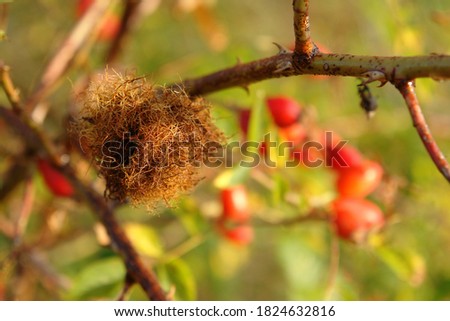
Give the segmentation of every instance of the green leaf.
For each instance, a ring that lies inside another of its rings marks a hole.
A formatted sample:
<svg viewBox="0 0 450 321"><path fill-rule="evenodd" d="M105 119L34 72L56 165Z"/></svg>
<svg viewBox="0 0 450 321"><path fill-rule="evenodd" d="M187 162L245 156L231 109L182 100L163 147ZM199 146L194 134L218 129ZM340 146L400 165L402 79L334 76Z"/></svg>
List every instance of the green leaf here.
<svg viewBox="0 0 450 321"><path fill-rule="evenodd" d="M399 252L387 247L382 246L382 247L377 248L376 252L380 258L392 271L398 278L404 281L408 282L412 285L417 285L423 282L424 277L426 268L425 261L422 256L414 252L410 251L405 251Z"/></svg>
<svg viewBox="0 0 450 321"><path fill-rule="evenodd" d="M258 90L253 98L253 102L249 121L248 136L248 141L245 148L247 156L243 155L242 160L237 167L225 170L217 176L213 183L215 187L221 189L244 183L248 179L251 169L260 158L258 151L259 143L263 141L265 132L267 132L268 118L267 109L265 103L264 91ZM258 158L253 158L256 154Z"/></svg>
<svg viewBox="0 0 450 321"><path fill-rule="evenodd" d="M118 282L123 282L125 275L125 268L122 262L119 258L115 257L100 260L92 263L84 267L77 276L73 279L73 288L70 290L69 297L75 299L80 299L97 290L101 290L103 288L107 288L111 286L116 286ZM101 291L97 291L96 294L102 297Z"/></svg>
<svg viewBox="0 0 450 321"><path fill-rule="evenodd" d="M124 227L127 234L133 244L138 252L142 254L146 255L150 257L157 258L162 254L163 250L160 241L159 237L155 230L149 226L141 224L135 223L127 223Z"/></svg>
<svg viewBox="0 0 450 321"><path fill-rule="evenodd" d="M192 272L189 266L181 259L178 259L166 264L158 269L159 274L161 279L170 287L172 286L175 287L175 295L176 299L181 300L195 300L197 295L196 290L195 277Z"/></svg>
<svg viewBox="0 0 450 321"><path fill-rule="evenodd" d="M265 102L265 95L263 90L257 90L255 94L253 99L254 101L252 105L250 117L249 121L248 134L248 141L257 142L261 141L265 133L267 127L268 121L268 117L267 110Z"/></svg>
<svg viewBox="0 0 450 321"><path fill-rule="evenodd" d="M278 206L285 201L284 200L285 195L289 188L289 184L285 178L284 178L279 174L275 172L271 175L274 183L273 189L271 189L271 201L273 206Z"/></svg>

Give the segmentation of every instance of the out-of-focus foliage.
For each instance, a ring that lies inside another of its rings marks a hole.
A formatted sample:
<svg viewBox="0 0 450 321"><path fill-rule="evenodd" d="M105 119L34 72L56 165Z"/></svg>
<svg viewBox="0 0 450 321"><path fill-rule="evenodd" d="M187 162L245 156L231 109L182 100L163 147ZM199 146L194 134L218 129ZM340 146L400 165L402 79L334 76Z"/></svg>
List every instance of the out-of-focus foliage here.
<svg viewBox="0 0 450 321"><path fill-rule="evenodd" d="M309 118L321 128L334 131L350 141L368 158L380 161L387 174L383 184L372 197L386 211L387 226L364 247L340 241L340 265L334 284L329 282L331 245L334 235L326 222L306 222L290 226L271 225L266 223L300 214L313 205L327 204L335 195L333 174L324 169L278 168L264 172L273 181L272 188L262 185L243 169L205 169L205 179L191 195L183 197L175 208L162 208L150 214L145 209L122 206L117 215L146 264L153 265L165 289L175 288L175 299L226 300L448 300L450 296L450 211L449 186L436 169L417 136L401 97L390 85L380 88L371 85L372 92L378 100L379 108L375 117L369 121L359 106L356 80L352 78L315 79L306 76L264 81L250 86L250 94L240 88L225 90L209 96L217 122L231 141L240 139L238 121L232 107L247 107L258 111L259 95L284 95L292 97L304 105ZM18 257L13 250L15 242L7 235L21 207L25 186L21 183L0 205L0 298L41 300L46 299L88 300L118 298L125 278L125 268L113 251L104 246L108 241L87 207L74 200L54 198L46 188L41 177L35 170L31 178L35 195L29 223L21 241L28 250ZM128 40L118 68L133 69L159 83L166 84L234 65L238 59L245 62L277 53L273 41L288 47L293 43L291 1L253 0L206 1L208 10L201 15L186 8L187 1L163 1L155 13L145 18ZM450 2L442 0L354 0L311 2L312 38L332 52L368 55L407 55L439 53L450 54ZM75 1L37 0L31 10L27 1L15 1L10 6L6 39L0 43L0 59L10 66L13 79L25 98L37 81L45 65L75 22ZM216 233L214 221L221 209L218 186L224 186L232 180L243 181L249 188L256 233L254 242L246 247L235 246ZM100 42L77 69L69 73L48 101L50 109L44 127L55 141L62 141L66 135L65 121L73 103L72 87L84 75L104 68L103 57L108 45ZM417 81L417 90L430 126L445 153L450 156L450 83L428 79ZM0 178L23 147L4 122L0 121ZM77 168L101 186L101 180L81 163ZM143 292L135 285L126 298L145 299ZM297 206L286 203L284 198L288 192L296 198ZM249 135L257 135L256 121L251 122ZM268 129L267 115L257 115ZM0 93L0 104L7 105L5 95Z"/></svg>

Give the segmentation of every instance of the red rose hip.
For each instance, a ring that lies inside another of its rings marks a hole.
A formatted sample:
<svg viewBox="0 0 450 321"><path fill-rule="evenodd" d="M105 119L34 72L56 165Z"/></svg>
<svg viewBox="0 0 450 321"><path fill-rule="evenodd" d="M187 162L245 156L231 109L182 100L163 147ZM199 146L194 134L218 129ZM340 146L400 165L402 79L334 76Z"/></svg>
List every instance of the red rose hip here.
<svg viewBox="0 0 450 321"><path fill-rule="evenodd" d="M383 226L384 222L384 217L382 212L378 206L368 200L355 198L339 198L332 203L334 218L333 222L337 233L341 238L359 243L360 242L366 239L367 235L371 232Z"/></svg>
<svg viewBox="0 0 450 321"><path fill-rule="evenodd" d="M298 123L295 123L289 126L280 128L279 132L281 137L287 142L291 142L293 146L299 145L300 144L306 139L307 135L307 134L306 130L302 124Z"/></svg>
<svg viewBox="0 0 450 321"><path fill-rule="evenodd" d="M239 111L239 124L241 129L244 134L247 134L249 125L249 121L251 112L249 109L243 109Z"/></svg>
<svg viewBox="0 0 450 321"><path fill-rule="evenodd" d="M267 104L276 125L280 127L285 127L291 125L296 122L299 118L301 113L301 107L295 100L285 97L271 97L267 99Z"/></svg>
<svg viewBox="0 0 450 321"><path fill-rule="evenodd" d="M238 245L242 246L247 245L253 241L254 235L254 231L252 226L248 225L239 225L232 228L226 229L223 231L225 237L230 241Z"/></svg>
<svg viewBox="0 0 450 321"><path fill-rule="evenodd" d="M346 145L335 153L332 153L330 150L326 152L326 166L331 166L332 169L338 171L348 169L351 167L355 167L360 166L363 162L363 158L359 151L351 145Z"/></svg>
<svg viewBox="0 0 450 321"><path fill-rule="evenodd" d="M242 185L239 185L228 188L221 190L221 198L223 209L223 217L234 222L243 222L248 221L250 215L250 211L247 192L246 188Z"/></svg>
<svg viewBox="0 0 450 321"><path fill-rule="evenodd" d="M70 197L74 195L74 190L71 184L64 175L55 168L46 160L42 159L38 159L37 164L40 172L48 188L52 191L54 195L62 197Z"/></svg>
<svg viewBox="0 0 450 321"><path fill-rule="evenodd" d="M358 166L351 167L340 170L336 184L338 192L341 196L363 198L375 190L380 183L383 175L383 170L380 164L374 161L366 160Z"/></svg>

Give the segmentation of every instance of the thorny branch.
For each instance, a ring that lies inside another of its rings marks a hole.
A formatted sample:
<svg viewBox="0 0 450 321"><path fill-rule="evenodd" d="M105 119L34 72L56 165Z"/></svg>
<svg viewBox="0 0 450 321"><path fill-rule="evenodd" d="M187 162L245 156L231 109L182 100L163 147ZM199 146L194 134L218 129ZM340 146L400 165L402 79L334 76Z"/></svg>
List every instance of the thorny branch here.
<svg viewBox="0 0 450 321"><path fill-rule="evenodd" d="M404 80L424 77L438 79L450 78L450 55L438 55L403 57L395 56L391 57L381 56L360 56L348 54L330 54L320 53L315 56L309 65L300 69L293 68L294 53L281 53L277 55L247 63L241 64L200 77L184 80L182 84L186 87L186 91L192 95L202 95L233 87L245 87L250 84L269 79L309 74L316 75L363 77L370 81L378 80L382 82Z"/></svg>
<svg viewBox="0 0 450 321"><path fill-rule="evenodd" d="M415 127L423 143L434 163L443 176L450 182L450 167L448 162L438 146L427 124L419 103L414 87L414 81L398 81L393 83L403 96L412 118L414 127Z"/></svg>

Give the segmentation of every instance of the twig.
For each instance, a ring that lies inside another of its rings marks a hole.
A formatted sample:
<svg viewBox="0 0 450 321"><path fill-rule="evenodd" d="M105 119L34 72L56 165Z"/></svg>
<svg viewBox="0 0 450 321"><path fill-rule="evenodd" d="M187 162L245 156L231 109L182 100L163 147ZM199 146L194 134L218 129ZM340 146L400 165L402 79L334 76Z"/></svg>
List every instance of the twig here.
<svg viewBox="0 0 450 321"><path fill-rule="evenodd" d="M123 287L118 296L116 300L117 301L124 301L126 295L133 285L136 283L132 276L128 273L127 272L124 281L124 283Z"/></svg>
<svg viewBox="0 0 450 321"><path fill-rule="evenodd" d="M414 87L414 81L398 81L393 83L402 95L406 103L412 118L414 127L415 127L423 143L434 163L443 176L450 182L450 167L448 162L438 146L427 124L419 103Z"/></svg>
<svg viewBox="0 0 450 321"><path fill-rule="evenodd" d="M20 253L25 256L25 260L24 264L34 272L38 274L40 283L44 285L47 289L51 290L58 289L68 289L69 285L69 280L64 277L59 275L57 271L53 268L46 258L46 257L36 250L32 249L28 249L25 253Z"/></svg>
<svg viewBox="0 0 450 321"><path fill-rule="evenodd" d="M1 75L0 78L0 82L10 103L12 107L15 112L20 112L22 108L21 106L21 102L19 92L19 90L15 88L15 87L12 81L9 73L10 69L9 66L5 65L4 63L0 61L0 71Z"/></svg>
<svg viewBox="0 0 450 321"><path fill-rule="evenodd" d="M147 269L140 259L137 253L120 225L116 220L112 209L106 202L103 196L98 193L89 185L83 182L69 165L62 165L57 154L54 147L46 136L24 116L20 118L11 111L0 105L0 117L4 118L24 139L31 149L41 151L45 150L53 164L58 167L70 181L79 194L83 197L105 227L115 249L122 258L126 266L127 271L133 278L143 289L151 300L166 300L166 296L159 284L153 272Z"/></svg>
<svg viewBox="0 0 450 321"><path fill-rule="evenodd" d="M113 211L106 203L103 197L90 188L81 183L73 174L66 171L68 178L70 178L73 183L77 183L78 187L77 189L83 191L84 196L93 210L94 210L107 231L109 237L111 238L113 247L123 259L125 263L127 271L132 277L136 283L140 284L140 285L152 301L158 300L156 301L166 300L166 295L160 286L153 272L147 269L140 259L137 253L120 225L115 218Z"/></svg>
<svg viewBox="0 0 450 321"><path fill-rule="evenodd" d="M24 180L29 177L30 171L30 167L28 163L24 159L23 153L22 155L13 156L10 162L10 166L4 171L4 175L1 178L2 184L0 187L0 203ZM0 114L1 117L1 111Z"/></svg>
<svg viewBox="0 0 450 321"><path fill-rule="evenodd" d="M106 0L96 0L76 25L70 34L60 48L47 65L43 74L37 86L32 94L28 98L25 105L25 110L29 115L36 106L50 91L56 83L68 70L73 64L76 56L90 39L95 36L95 32L102 21L107 10L114 1Z"/></svg>
<svg viewBox="0 0 450 321"><path fill-rule="evenodd" d="M277 55L243 64L239 63L233 67L218 71L201 77L184 80L182 84L190 95L202 95L237 86L245 87L252 83L268 79L310 74L315 75L342 76L349 76L361 78L366 78L371 81L377 80L384 81L395 81L426 77L431 78L450 78L450 55L436 55L405 57L359 56L347 54L330 54L318 53L307 67L298 69L293 67L294 53L282 53ZM174 88L181 84L173 84Z"/></svg>
<svg viewBox="0 0 450 321"><path fill-rule="evenodd" d="M286 219L275 221L264 221L264 225L279 226L289 226L299 224L310 221L318 221L329 220L329 216L327 212L321 209L312 207L308 213L301 213L294 217ZM256 181L271 191L273 189L275 184L273 180L267 175L257 169L251 172L251 177ZM294 207L298 207L298 201L295 193L286 193L284 199L285 202L290 204L294 206Z"/></svg>
<svg viewBox="0 0 450 321"><path fill-rule="evenodd" d="M127 34L132 27L136 20L141 3L141 0L125 0L125 8L121 20L119 32L117 34L114 38L108 51L105 60L107 64L111 64L116 60L122 49Z"/></svg>
<svg viewBox="0 0 450 321"><path fill-rule="evenodd" d="M300 66L305 66L310 63L315 54L318 53L318 49L311 40L310 33L309 10L309 0L293 0L294 21L295 43L294 55L296 56L295 62Z"/></svg>
<svg viewBox="0 0 450 321"><path fill-rule="evenodd" d="M204 235L194 235L180 244L175 247L164 254L164 256L160 259L158 261L159 264L166 264L182 256L190 251L194 249L204 242L205 238Z"/></svg>
<svg viewBox="0 0 450 321"><path fill-rule="evenodd" d="M312 208L308 213L299 215L292 218L285 219L278 221L274 222L270 222L270 225L283 226L290 226L300 224L305 222L318 221L324 221L329 220L329 216L327 212L325 210L318 208Z"/></svg>
<svg viewBox="0 0 450 321"><path fill-rule="evenodd" d="M22 240L22 237L28 223L30 215L32 210L34 199L34 188L32 180L30 176L25 183L24 193L20 210L16 219L15 225L14 236L14 240L16 244L20 244Z"/></svg>

